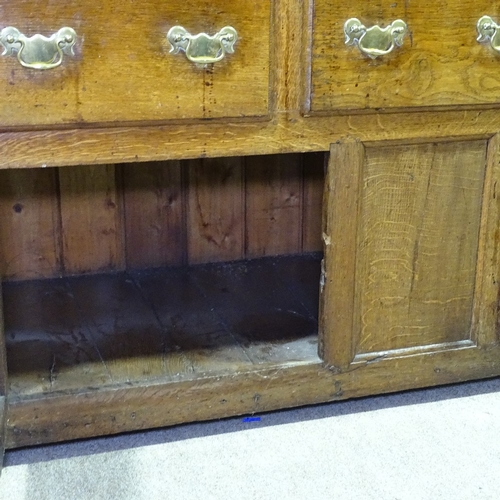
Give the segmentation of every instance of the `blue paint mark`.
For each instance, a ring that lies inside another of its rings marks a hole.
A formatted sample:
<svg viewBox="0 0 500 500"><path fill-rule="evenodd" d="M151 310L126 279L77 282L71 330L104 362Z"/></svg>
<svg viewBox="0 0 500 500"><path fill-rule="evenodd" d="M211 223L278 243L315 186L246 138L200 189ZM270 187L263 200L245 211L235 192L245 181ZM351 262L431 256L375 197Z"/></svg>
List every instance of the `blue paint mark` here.
<svg viewBox="0 0 500 500"><path fill-rule="evenodd" d="M241 420L246 423L249 422L257 422L261 421L261 418L259 417L246 417Z"/></svg>

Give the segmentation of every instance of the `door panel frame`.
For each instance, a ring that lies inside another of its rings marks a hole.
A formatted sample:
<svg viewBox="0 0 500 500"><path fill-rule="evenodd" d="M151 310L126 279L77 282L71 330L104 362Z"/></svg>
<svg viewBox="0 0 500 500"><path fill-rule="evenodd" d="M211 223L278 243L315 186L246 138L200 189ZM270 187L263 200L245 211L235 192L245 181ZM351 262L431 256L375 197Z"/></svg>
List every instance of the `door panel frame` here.
<svg viewBox="0 0 500 500"><path fill-rule="evenodd" d="M324 257L321 282L319 344L321 357L326 365L338 372L350 371L363 365L394 359L402 360L414 356L429 356L443 351L454 352L450 359L459 362L465 350L489 348L498 343L497 321L500 274L500 194L500 153L500 133L487 138L486 155L473 302L470 334L468 339L450 342L355 355L355 343L359 340L355 330L358 235L360 228L360 220L363 183L363 171L367 148L406 144L401 141L385 141L365 143L355 138L349 138L332 144L325 182L323 216ZM449 142L478 140L478 136L450 138ZM443 141L421 140L421 144ZM412 139L408 144L416 144Z"/></svg>

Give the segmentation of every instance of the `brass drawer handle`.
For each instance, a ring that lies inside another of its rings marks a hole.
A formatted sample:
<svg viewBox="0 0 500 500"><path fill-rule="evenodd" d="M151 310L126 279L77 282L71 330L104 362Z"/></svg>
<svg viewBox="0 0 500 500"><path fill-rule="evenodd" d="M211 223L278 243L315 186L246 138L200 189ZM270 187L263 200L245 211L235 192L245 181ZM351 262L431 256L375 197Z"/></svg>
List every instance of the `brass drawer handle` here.
<svg viewBox="0 0 500 500"><path fill-rule="evenodd" d="M63 58L63 54L70 55L74 55L73 49L77 36L75 31L69 27L64 27L49 37L38 34L28 37L21 33L17 28L10 26L1 30L0 35L0 43L4 49L2 55L14 55L17 51L17 57L22 66L35 69L50 69L59 66L62 62Z"/></svg>
<svg viewBox="0 0 500 500"><path fill-rule="evenodd" d="M375 58L389 53L397 46L401 46L405 35L407 31L407 24L398 18L385 28L380 28L377 24L367 29L357 18L351 18L346 21L344 25L345 41L346 45L354 45L357 43L360 51L371 58Z"/></svg>
<svg viewBox="0 0 500 500"><path fill-rule="evenodd" d="M186 29L181 26L174 26L168 31L167 38L171 45L171 52L176 54L181 50L185 52L188 59L198 65L203 65L217 62L224 58L225 54L234 52L234 45L238 38L237 32L233 27L229 26L222 28L219 32L212 36L202 33L195 35L191 35Z"/></svg>
<svg viewBox="0 0 500 500"><path fill-rule="evenodd" d="M478 34L477 41L481 43L486 42L489 40L492 48L495 50L500 52L500 36L499 25L493 21L491 17L485 15L478 20L477 25L477 30Z"/></svg>

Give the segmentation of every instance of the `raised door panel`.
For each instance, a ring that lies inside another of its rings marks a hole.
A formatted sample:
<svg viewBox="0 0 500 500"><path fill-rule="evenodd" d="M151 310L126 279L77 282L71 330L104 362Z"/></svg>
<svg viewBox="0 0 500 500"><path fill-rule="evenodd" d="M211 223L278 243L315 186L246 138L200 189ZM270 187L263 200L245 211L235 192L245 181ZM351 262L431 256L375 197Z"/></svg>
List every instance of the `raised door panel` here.
<svg viewBox="0 0 500 500"><path fill-rule="evenodd" d="M311 112L435 107L500 103L499 53L492 49L490 43L478 43L477 21L486 14L500 23L500 2L483 0L435 0L431 1L409 0L405 1L381 0L372 1L354 0L348 4L334 0L315 0L314 6L311 84ZM367 28L377 25L383 29L399 18L407 24L407 32L400 47L395 47L391 53L373 59L362 53L356 44L348 46L344 32L344 22L355 17Z"/></svg>
<svg viewBox="0 0 500 500"><path fill-rule="evenodd" d="M66 26L73 28L77 35L73 56L65 55L61 66L44 70L23 67L16 57L0 57L0 120L3 127L47 126L88 123L138 123L167 120L259 116L267 115L268 111L271 0L227 3L222 1L188 0L181 2L164 2L157 0L146 0L139 2L113 0L103 3L87 1L47 1L21 0L17 2L1 2L0 30L11 25L28 37L38 34L49 36ZM184 52L172 53L166 34L175 25L183 26L192 35L203 33L213 35L227 25L234 27L239 35L233 52L214 64L198 65L188 61Z"/></svg>
<svg viewBox="0 0 500 500"><path fill-rule="evenodd" d="M485 161L485 140L471 143L430 144L366 149L361 200L356 269L360 278L356 284L355 307L358 312L353 326L359 337L355 343L355 355L411 347L469 340L470 334Z"/></svg>
<svg viewBox="0 0 500 500"><path fill-rule="evenodd" d="M324 224L325 255L321 309L321 335L322 355L327 363L346 371L355 364L400 358L431 354L440 351L454 351L449 362L458 362L463 350L480 349L497 342L496 322L498 291L498 208L496 185L499 178L497 137L490 140L469 140L436 143L368 145L353 141L333 145L326 185Z"/></svg>

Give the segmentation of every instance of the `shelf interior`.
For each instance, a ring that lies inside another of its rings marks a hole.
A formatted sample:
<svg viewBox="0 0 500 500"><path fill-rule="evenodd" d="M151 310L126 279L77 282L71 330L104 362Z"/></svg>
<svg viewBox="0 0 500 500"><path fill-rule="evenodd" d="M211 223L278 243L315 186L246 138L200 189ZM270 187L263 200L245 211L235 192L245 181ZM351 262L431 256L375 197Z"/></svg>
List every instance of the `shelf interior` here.
<svg viewBox="0 0 500 500"><path fill-rule="evenodd" d="M226 263L166 268L143 271L113 273L5 283L3 293L9 379L9 398L20 399L55 393L88 391L110 386L128 386L189 380L282 366L319 362L317 351L318 298L321 254L309 254L264 258Z"/></svg>

